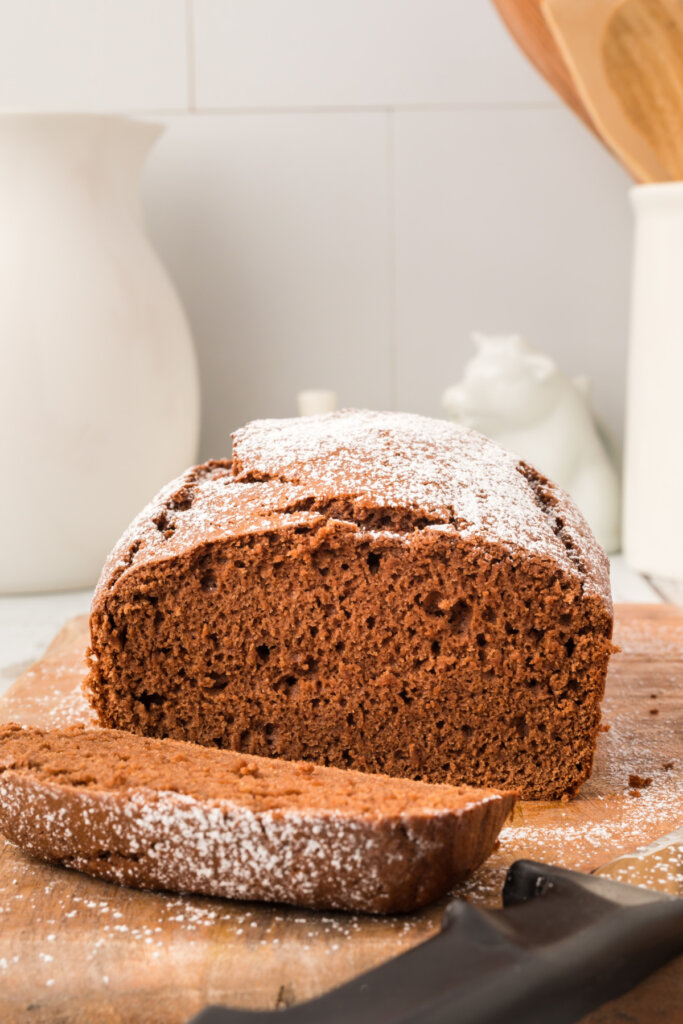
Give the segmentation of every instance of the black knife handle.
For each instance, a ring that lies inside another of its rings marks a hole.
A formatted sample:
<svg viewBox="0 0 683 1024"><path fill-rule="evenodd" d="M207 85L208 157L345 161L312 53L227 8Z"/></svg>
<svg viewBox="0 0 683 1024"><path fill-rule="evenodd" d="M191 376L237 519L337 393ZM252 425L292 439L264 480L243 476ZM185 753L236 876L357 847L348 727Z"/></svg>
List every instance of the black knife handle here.
<svg viewBox="0 0 683 1024"><path fill-rule="evenodd" d="M209 1007L191 1020L192 1024L434 1024L570 1024L601 1004L625 992L665 962L683 952L683 900L561 868L520 860L510 867L503 889L503 910L485 910L455 899L445 909L440 932L411 950L317 998L283 1010L255 1011Z"/></svg>

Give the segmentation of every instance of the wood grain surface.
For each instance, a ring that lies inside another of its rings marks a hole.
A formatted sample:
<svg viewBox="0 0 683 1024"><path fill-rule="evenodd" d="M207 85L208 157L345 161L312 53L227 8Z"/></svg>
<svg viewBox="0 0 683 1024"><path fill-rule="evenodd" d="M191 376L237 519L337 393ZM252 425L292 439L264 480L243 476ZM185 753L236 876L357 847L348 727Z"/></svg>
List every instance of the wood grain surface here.
<svg viewBox="0 0 683 1024"><path fill-rule="evenodd" d="M669 95L666 72L662 77L661 66L676 49L668 44L665 53L657 52L652 70L653 54L650 41L640 35L627 58L627 42L624 22L629 13L623 0L541 0L541 10L583 106L588 113L594 129L637 182L660 182L675 179L678 175L662 161L664 153L654 148L651 140L642 130L642 123L633 120L632 109L637 95L639 108L646 106L655 126L661 122L660 111L654 100ZM634 0L642 19L642 11L656 12L661 4L647 0ZM637 53L649 62L650 68L642 75L643 65L634 59ZM655 98L651 93L653 78L658 75L660 84ZM681 0L665 0L677 7Z"/></svg>
<svg viewBox="0 0 683 1024"><path fill-rule="evenodd" d="M40 863L0 839L0 1021L62 1024L139 1022L180 1024L209 1003L256 1008L282 1007L314 996L428 938L438 927L443 903L414 914L378 918L129 890ZM683 824L683 610L672 606L626 605L618 607L616 641L623 650L612 659L604 708L607 730L601 734L593 775L576 800L564 803L521 803L502 834L499 850L457 893L470 900L495 907L507 865L522 856L588 871ZM82 617L67 624L43 658L16 682L0 703L0 719L44 726L89 720L89 711L80 693L87 623ZM683 961L678 959L625 996L585 1018L593 1024L680 1024L683 1004ZM652 780L642 789L629 784L629 775Z"/></svg>
<svg viewBox="0 0 683 1024"><path fill-rule="evenodd" d="M524 54L569 107L583 120L587 127L594 131L590 116L577 92L573 81L553 36L545 20L541 0L492 0L508 30Z"/></svg>

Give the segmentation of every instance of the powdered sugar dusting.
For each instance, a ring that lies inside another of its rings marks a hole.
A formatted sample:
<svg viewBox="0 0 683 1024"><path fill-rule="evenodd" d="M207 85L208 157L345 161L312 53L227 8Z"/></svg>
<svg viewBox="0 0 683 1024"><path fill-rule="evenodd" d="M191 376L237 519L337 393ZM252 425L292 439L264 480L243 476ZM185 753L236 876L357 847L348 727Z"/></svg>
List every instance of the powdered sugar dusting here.
<svg viewBox="0 0 683 1024"><path fill-rule="evenodd" d="M388 819L373 812L363 815L333 809L316 811L291 809L258 810L226 800L199 800L184 793L131 789L120 792L47 784L10 767L0 774L0 822L5 833L22 848L38 856L48 856L76 869L122 883L241 899L348 908L388 908L429 886L435 862L447 856L454 872L460 867L458 848L459 822L473 809L472 829L483 827L476 812L501 800L494 794L475 799L453 810L427 808ZM490 842L495 836L489 817ZM446 828L430 827L441 820Z"/></svg>
<svg viewBox="0 0 683 1024"><path fill-rule="evenodd" d="M451 422L404 413L348 411L312 417L252 422L234 435L234 453L237 478L273 478L307 487L318 493L367 497L379 506L419 509L454 522L460 535L499 540L514 549L521 548L568 563L567 551L549 524L547 516L532 499L518 458L476 432Z"/></svg>
<svg viewBox="0 0 683 1024"><path fill-rule="evenodd" d="M549 483L544 489L551 496L547 507L533 490L518 458L476 432L449 422L410 414L349 411L320 416L252 422L234 435L234 464L214 462L195 468L165 487L130 526L110 556L100 580L100 592L134 565L173 556L196 545L230 536L269 531L287 525L315 524L321 516L302 507L306 500L347 499L362 502L366 508L411 510L422 513L432 523L426 527L503 546L515 557L533 555L550 561L581 581L584 591L597 594L611 607L607 561L584 520L566 494Z"/></svg>

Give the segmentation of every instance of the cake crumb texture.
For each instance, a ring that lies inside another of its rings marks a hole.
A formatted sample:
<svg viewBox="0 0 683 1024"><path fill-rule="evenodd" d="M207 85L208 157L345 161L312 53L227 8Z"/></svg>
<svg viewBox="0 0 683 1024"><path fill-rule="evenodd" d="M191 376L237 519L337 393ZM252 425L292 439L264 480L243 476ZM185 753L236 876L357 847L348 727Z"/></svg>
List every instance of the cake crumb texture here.
<svg viewBox="0 0 683 1024"><path fill-rule="evenodd" d="M607 559L568 496L523 462L480 435L450 423L407 414L350 411L305 419L256 421L234 435L234 461L212 461L189 471L164 489L133 523L108 559L93 601L88 695L102 725L144 735L187 740L207 746L425 780L518 790L523 797L551 799L574 794L590 773L611 646L612 615Z"/></svg>

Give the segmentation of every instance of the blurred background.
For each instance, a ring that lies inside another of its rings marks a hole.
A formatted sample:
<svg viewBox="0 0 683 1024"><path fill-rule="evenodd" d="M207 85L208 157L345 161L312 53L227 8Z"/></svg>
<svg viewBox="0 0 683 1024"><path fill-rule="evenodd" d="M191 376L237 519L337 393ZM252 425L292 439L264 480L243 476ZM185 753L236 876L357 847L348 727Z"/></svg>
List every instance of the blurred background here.
<svg viewBox="0 0 683 1024"><path fill-rule="evenodd" d="M402 409L440 416L443 387L458 379L472 351L471 332L521 332L571 375L583 373L592 379L594 406L620 445L623 433L631 223L626 174L524 59L490 3L453 0L24 0L1 5L0 102L4 107L125 113L163 123L167 129L147 160L143 178L145 215L151 238L171 275L189 318L199 364L202 400L200 458L227 454L230 432L252 417L295 415L297 390L318 387L335 389L341 405Z"/></svg>

